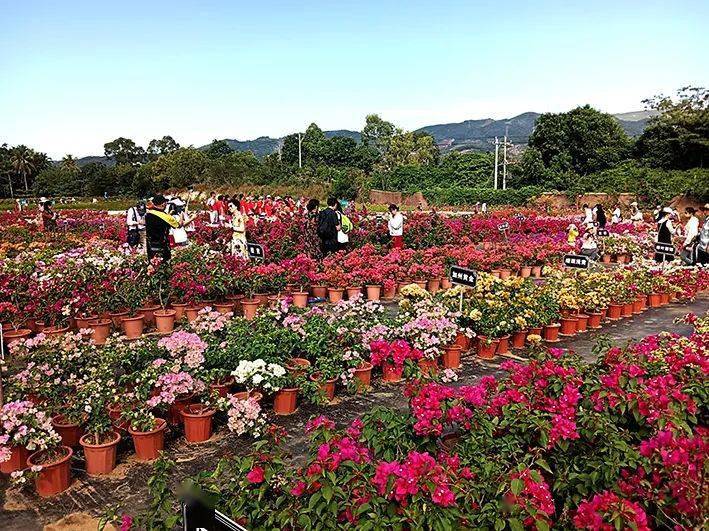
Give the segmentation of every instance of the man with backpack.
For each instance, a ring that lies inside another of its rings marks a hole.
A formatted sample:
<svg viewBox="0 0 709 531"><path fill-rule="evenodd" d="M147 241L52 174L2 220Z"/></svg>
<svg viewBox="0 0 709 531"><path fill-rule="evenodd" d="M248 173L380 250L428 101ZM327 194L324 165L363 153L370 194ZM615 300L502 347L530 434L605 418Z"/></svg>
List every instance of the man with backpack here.
<svg viewBox="0 0 709 531"><path fill-rule="evenodd" d="M336 210L337 201L333 196L327 199L327 208L319 212L318 217L317 233L321 243L321 251L324 256L338 251L338 232L341 228L339 216Z"/></svg>
<svg viewBox="0 0 709 531"><path fill-rule="evenodd" d="M144 201L138 201L135 206L129 208L127 212L126 224L127 228L127 242L131 249L135 249L139 246L143 249L145 249L146 245L145 218L146 210L146 205Z"/></svg>

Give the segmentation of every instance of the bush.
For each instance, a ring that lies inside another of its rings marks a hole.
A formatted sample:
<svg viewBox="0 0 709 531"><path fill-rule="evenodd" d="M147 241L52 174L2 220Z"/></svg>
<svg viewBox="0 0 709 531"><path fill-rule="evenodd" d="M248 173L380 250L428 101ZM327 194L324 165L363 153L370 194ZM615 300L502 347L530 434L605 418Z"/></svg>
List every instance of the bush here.
<svg viewBox="0 0 709 531"><path fill-rule="evenodd" d="M517 189L497 190L490 188L471 188L456 186L432 188L423 190L423 194L430 203L441 205L469 205L478 202L485 202L489 205L509 204L518 206L524 205L532 198L542 193L544 190L539 187L525 187Z"/></svg>

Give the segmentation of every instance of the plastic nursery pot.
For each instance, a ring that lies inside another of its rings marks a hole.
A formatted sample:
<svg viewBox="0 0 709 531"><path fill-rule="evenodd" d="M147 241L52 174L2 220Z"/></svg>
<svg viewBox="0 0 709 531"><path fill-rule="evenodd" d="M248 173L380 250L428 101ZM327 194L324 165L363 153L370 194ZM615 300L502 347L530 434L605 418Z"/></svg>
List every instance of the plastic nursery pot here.
<svg viewBox="0 0 709 531"><path fill-rule="evenodd" d="M395 298L397 291L396 284L395 286L394 284L389 287L384 287L381 294L381 298L388 301L392 300Z"/></svg>
<svg viewBox="0 0 709 531"><path fill-rule="evenodd" d="M302 292L298 291L292 293L292 301L294 306L300 308L306 308L308 301L308 292Z"/></svg>
<svg viewBox="0 0 709 531"><path fill-rule="evenodd" d="M181 413L186 407L192 403L193 395L192 393L184 395L178 396L175 400L175 402L171 404L168 410L168 416L167 420L170 425L176 426L182 423L182 418Z"/></svg>
<svg viewBox="0 0 709 531"><path fill-rule="evenodd" d="M15 341L28 338L32 335L32 330L23 328L21 329L13 330L9 330L3 333L3 339L6 346Z"/></svg>
<svg viewBox="0 0 709 531"><path fill-rule="evenodd" d="M92 339L95 345L104 345L110 333L112 322L110 319L99 319L89 322L89 327L93 330L92 335Z"/></svg>
<svg viewBox="0 0 709 531"><path fill-rule="evenodd" d="M563 336L574 336L577 332L577 327L578 319L575 317L562 317L560 320L560 327L559 334Z"/></svg>
<svg viewBox="0 0 709 531"><path fill-rule="evenodd" d="M99 316L97 315L91 315L87 316L79 316L75 317L76 325L78 329L86 329L90 327L90 322L98 320Z"/></svg>
<svg viewBox="0 0 709 531"><path fill-rule="evenodd" d="M670 300L670 296L669 293L662 293L661 296L661 301L663 305L669 304Z"/></svg>
<svg viewBox="0 0 709 531"><path fill-rule="evenodd" d="M644 297L639 297L632 303L633 305L633 314L641 314L644 308L643 307L643 301Z"/></svg>
<svg viewBox="0 0 709 531"><path fill-rule="evenodd" d="M199 312L201 308L200 307L196 305L191 305L193 306L187 306L185 309L185 316L188 322L191 322L197 319Z"/></svg>
<svg viewBox="0 0 709 531"><path fill-rule="evenodd" d="M502 355L510 353L509 348L510 335L505 335L501 337L500 336L498 346L496 352L497 355Z"/></svg>
<svg viewBox="0 0 709 531"><path fill-rule="evenodd" d="M113 323L114 328L118 329L122 329L122 318L128 316L128 311L119 311L115 312L109 312L108 314Z"/></svg>
<svg viewBox="0 0 709 531"><path fill-rule="evenodd" d="M171 305L173 310L176 312L175 315L175 322L178 322L183 319L185 315L185 311L188 305L187 303L172 303Z"/></svg>
<svg viewBox="0 0 709 531"><path fill-rule="evenodd" d="M85 432L79 423L68 422L62 414L58 414L52 418L51 423L55 431L60 435L63 445L69 447L75 447L79 446L79 441Z"/></svg>
<svg viewBox="0 0 709 531"><path fill-rule="evenodd" d="M430 293L435 294L440 290L440 279L438 278L432 278L428 280L427 285L427 289Z"/></svg>
<svg viewBox="0 0 709 531"><path fill-rule="evenodd" d="M403 370L403 366L398 367L392 363L384 362L382 366L382 378L383 382L390 383L396 383L402 381Z"/></svg>
<svg viewBox="0 0 709 531"><path fill-rule="evenodd" d="M559 331L561 326L559 323L555 323L544 326L543 337L544 341L549 342L558 342Z"/></svg>
<svg viewBox="0 0 709 531"><path fill-rule="evenodd" d="M235 304L234 302L220 302L214 304L215 310L221 314L232 313L234 312L234 308Z"/></svg>
<svg viewBox="0 0 709 531"><path fill-rule="evenodd" d="M311 365L310 361L306 359L302 358L291 358L286 362L285 366L287 370L292 376L297 377L302 375Z"/></svg>
<svg viewBox="0 0 709 531"><path fill-rule="evenodd" d="M417 363L420 370L423 375L433 376L437 374L438 370L438 363L436 359L431 359L425 358L424 359L420 359Z"/></svg>
<svg viewBox="0 0 709 531"><path fill-rule="evenodd" d="M212 382L209 386L211 391L215 392L221 397L226 397L230 389L234 383L234 378L228 377L229 378L219 380Z"/></svg>
<svg viewBox="0 0 709 531"><path fill-rule="evenodd" d="M357 297L362 295L362 287L360 286L349 286L347 287L346 288L346 293L348 300L351 300Z"/></svg>
<svg viewBox="0 0 709 531"><path fill-rule="evenodd" d="M498 339L489 339L485 336L478 336L477 345L476 343L477 352L477 356L482 359L489 360L494 359L495 354L499 341Z"/></svg>
<svg viewBox="0 0 709 531"><path fill-rule="evenodd" d="M163 334L167 334L171 333L174 329L176 318L176 310L166 310L160 309L155 311L154 312L154 317L155 325L157 332Z"/></svg>
<svg viewBox="0 0 709 531"><path fill-rule="evenodd" d="M577 332L580 333L586 332L588 328L588 324L589 316L585 314L580 314L576 317L578 318L577 327Z"/></svg>
<svg viewBox="0 0 709 531"><path fill-rule="evenodd" d="M243 299L241 303L243 315L247 320L252 320L256 315L260 302L256 299Z"/></svg>
<svg viewBox="0 0 709 531"><path fill-rule="evenodd" d="M602 313L600 312L588 312L588 328L593 329L597 329L601 327Z"/></svg>
<svg viewBox="0 0 709 531"><path fill-rule="evenodd" d="M321 285L315 285L310 287L313 295L313 297L318 298L324 299L327 295L327 286Z"/></svg>
<svg viewBox="0 0 709 531"><path fill-rule="evenodd" d="M662 299L661 294L657 293L651 293L648 297L648 305L653 308L661 306L661 303Z"/></svg>
<svg viewBox="0 0 709 531"><path fill-rule="evenodd" d="M297 407L298 388L285 388L280 390L275 394L273 406L274 412L277 415L289 415L295 412Z"/></svg>
<svg viewBox="0 0 709 531"><path fill-rule="evenodd" d="M154 429L149 431L140 431L134 430L129 426L128 433L132 436L137 460L142 461L150 461L158 458L160 453L164 448L164 436L167 425L166 421L162 419L156 419Z"/></svg>
<svg viewBox="0 0 709 531"><path fill-rule="evenodd" d="M516 349L520 349L524 348L527 335L527 330L520 330L513 333L511 337L511 342L512 348Z"/></svg>
<svg viewBox="0 0 709 531"><path fill-rule="evenodd" d="M452 345L450 346L444 347L442 357L442 363L444 368L449 369L456 369L460 368L461 364L461 354L462 350L460 346L456 345Z"/></svg>
<svg viewBox="0 0 709 531"><path fill-rule="evenodd" d="M506 279L510 277L511 275L511 271L508 269L500 269L499 273L500 279Z"/></svg>
<svg viewBox="0 0 709 531"><path fill-rule="evenodd" d="M86 471L88 475L100 475L109 473L116 467L116 459L117 447L121 439L120 434L115 431L111 431L106 438L105 442L101 443L96 443L92 442L92 436L88 434L81 437L80 443L83 448L86 461Z"/></svg>
<svg viewBox="0 0 709 531"><path fill-rule="evenodd" d="M62 492L69 487L71 479L71 470L70 466L73 453L72 449L62 445L58 450L58 455L47 461L48 457L48 450L41 450L30 455L27 460L27 467L38 466L42 467L35 479L35 485L38 495L44 497L52 496Z"/></svg>
<svg viewBox="0 0 709 531"><path fill-rule="evenodd" d="M44 328L43 333L47 336L58 336L66 334L70 330L69 326L62 327L60 326L50 326Z"/></svg>
<svg viewBox="0 0 709 531"><path fill-rule="evenodd" d="M320 373L315 373L308 376L311 381L319 383L320 388L321 392L325 394L329 402L334 399L335 393L336 378L328 380L322 380L322 377Z"/></svg>
<svg viewBox="0 0 709 531"><path fill-rule="evenodd" d="M371 373L373 367L371 363L364 361L358 367L354 369L354 376L359 382L358 388L368 388L371 384Z"/></svg>
<svg viewBox="0 0 709 531"><path fill-rule="evenodd" d="M611 303L608 309L608 318L611 320L618 320L621 318L623 310L623 305L619 304Z"/></svg>
<svg viewBox="0 0 709 531"><path fill-rule="evenodd" d="M25 468L29 453L24 446L12 446L10 450L10 456L8 460L0 463L0 472L7 474Z"/></svg>
<svg viewBox="0 0 709 531"><path fill-rule="evenodd" d="M258 391L253 390L249 392L238 392L233 394L234 397L240 400L246 400L250 398L254 399L255 401L260 403L263 397L262 393Z"/></svg>
<svg viewBox="0 0 709 531"><path fill-rule="evenodd" d="M601 262L607 264L611 263L611 255L607 254L603 254L601 258Z"/></svg>
<svg viewBox="0 0 709 531"><path fill-rule="evenodd" d="M528 266L522 266L519 273L522 278L527 278L531 276L532 267Z"/></svg>
<svg viewBox="0 0 709 531"><path fill-rule="evenodd" d="M143 333L144 329L144 319L142 314L132 317L125 317L121 318L124 334L128 339L135 339L141 337Z"/></svg>
<svg viewBox="0 0 709 531"><path fill-rule="evenodd" d="M532 276L536 278L540 278L542 273L542 266L533 266L532 269Z"/></svg>
<svg viewBox="0 0 709 531"><path fill-rule="evenodd" d="M161 307L158 305L146 305L140 308L139 307L139 311L144 317L144 322L147 327L154 325L155 321L154 316L154 312Z"/></svg>
<svg viewBox="0 0 709 531"><path fill-rule="evenodd" d="M211 438L213 431L213 417L217 411L201 404L192 404L185 407L181 412L184 425L184 429L185 439L189 442L204 442Z"/></svg>
<svg viewBox="0 0 709 531"><path fill-rule="evenodd" d="M343 288L329 287L328 290L328 298L330 303L334 304L339 302L343 299L343 295L345 290Z"/></svg>
<svg viewBox="0 0 709 531"><path fill-rule="evenodd" d="M446 277L443 277L441 280L441 289L442 289L446 290L451 288L452 287L452 283L450 279Z"/></svg>
<svg viewBox="0 0 709 531"><path fill-rule="evenodd" d="M425 290L427 287L427 280L425 279L417 279L419 280L414 280L413 284L414 283L420 287L420 288Z"/></svg>
<svg viewBox="0 0 709 531"><path fill-rule="evenodd" d="M462 351L468 351L470 348L470 339L466 335L461 332L457 332L456 337L454 344L461 347Z"/></svg>
<svg viewBox="0 0 709 531"><path fill-rule="evenodd" d="M366 285L366 296L367 300L372 301L379 301L381 297L381 285Z"/></svg>

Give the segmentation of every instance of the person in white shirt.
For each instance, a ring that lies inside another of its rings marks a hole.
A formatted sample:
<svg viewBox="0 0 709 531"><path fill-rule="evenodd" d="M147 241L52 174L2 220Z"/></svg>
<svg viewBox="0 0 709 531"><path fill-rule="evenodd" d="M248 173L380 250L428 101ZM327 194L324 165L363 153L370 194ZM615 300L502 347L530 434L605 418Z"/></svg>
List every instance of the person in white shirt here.
<svg viewBox="0 0 709 531"><path fill-rule="evenodd" d="M584 233L582 239L581 254L590 257L588 258L595 261L599 259L598 251L598 245L595 236L590 230Z"/></svg>
<svg viewBox="0 0 709 531"><path fill-rule="evenodd" d="M217 224L218 220L218 213L213 207L217 200L216 192L212 192L206 202L206 205L209 212L209 223L213 225Z"/></svg>
<svg viewBox="0 0 709 531"><path fill-rule="evenodd" d="M612 218L611 223L613 224L617 224L622 222L622 214L621 209L619 204L617 204L614 209L612 213Z"/></svg>
<svg viewBox="0 0 709 531"><path fill-rule="evenodd" d="M637 202L632 202L630 206L631 215L629 220L635 225L639 224L643 222L643 213L639 210Z"/></svg>
<svg viewBox="0 0 709 531"><path fill-rule="evenodd" d="M692 207L687 207L685 210L685 216L687 219L684 229L685 237L682 250L680 253L680 258L685 265L693 265L695 261L695 246L697 237L699 233L699 220L696 214L696 210Z"/></svg>
<svg viewBox="0 0 709 531"><path fill-rule="evenodd" d="M593 210L592 210L588 204L584 204L583 207L584 214L583 225L587 227L593 226L594 222Z"/></svg>
<svg viewBox="0 0 709 531"><path fill-rule="evenodd" d="M397 205L393 204L390 204L389 209L390 216L388 222L389 233L392 238L392 248L397 249L403 248L403 226L404 220L403 216L399 210Z"/></svg>
<svg viewBox="0 0 709 531"><path fill-rule="evenodd" d="M481 206L481 210L482 214L486 214L487 212L487 203L485 202L483 202Z"/></svg>
<svg viewBox="0 0 709 531"><path fill-rule="evenodd" d="M134 249L139 246L145 249L146 247L146 238L145 221L146 207L145 202L139 200L136 205L128 209L126 218L127 234L127 241L130 247Z"/></svg>

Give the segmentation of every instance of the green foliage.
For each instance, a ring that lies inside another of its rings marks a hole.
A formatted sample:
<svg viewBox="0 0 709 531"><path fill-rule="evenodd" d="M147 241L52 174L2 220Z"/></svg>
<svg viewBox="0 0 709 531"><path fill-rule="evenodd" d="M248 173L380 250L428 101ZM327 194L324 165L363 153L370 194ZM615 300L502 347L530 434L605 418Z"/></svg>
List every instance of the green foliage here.
<svg viewBox="0 0 709 531"><path fill-rule="evenodd" d="M229 145L226 140L215 140L206 148L206 155L211 159L218 159L227 156L233 152L233 149Z"/></svg>
<svg viewBox="0 0 709 531"><path fill-rule="evenodd" d="M519 206L524 205L533 197L542 193L543 189L536 187L527 187L515 189L501 190L496 190L492 188L468 188L455 186L424 189L422 191L427 200L434 204L451 205L469 205L478 202L485 202L489 205L507 204Z"/></svg>
<svg viewBox="0 0 709 531"><path fill-rule="evenodd" d="M106 157L115 160L116 164L137 165L145 161L146 157L146 153L144 149L136 144L133 140L124 137L120 137L110 142L104 144L104 153Z"/></svg>

